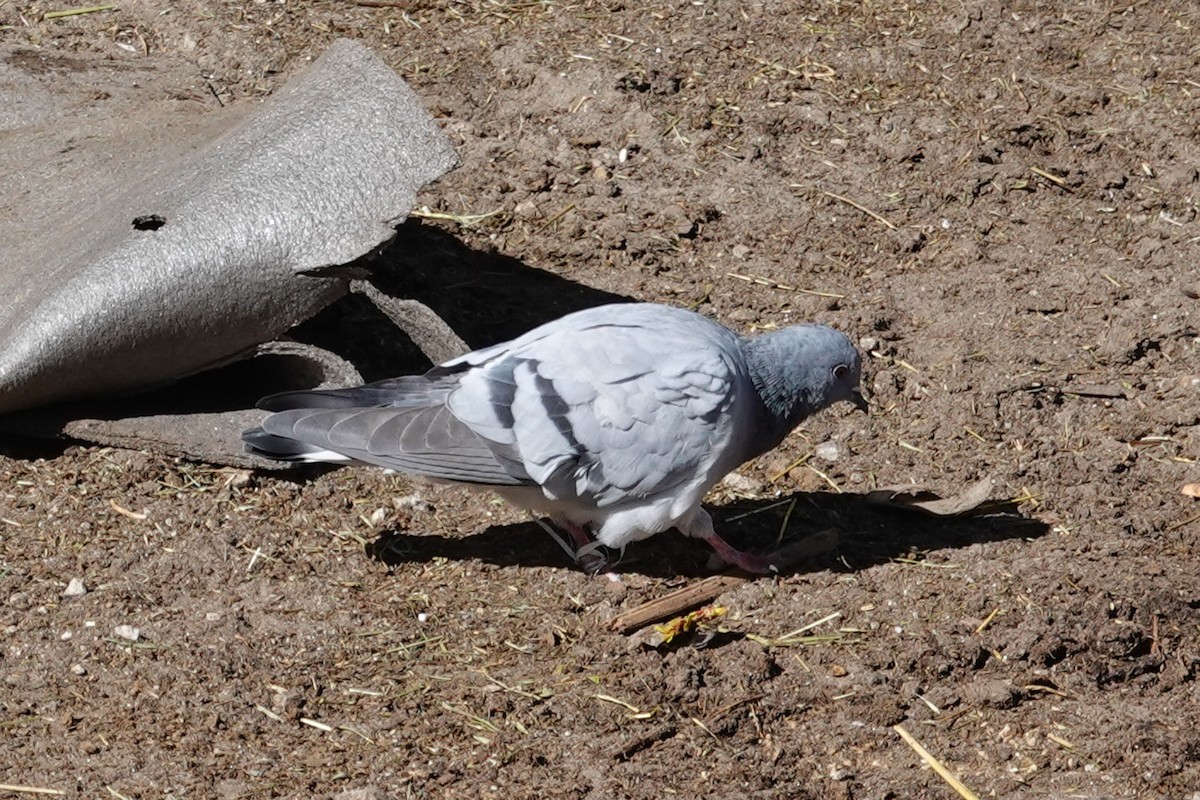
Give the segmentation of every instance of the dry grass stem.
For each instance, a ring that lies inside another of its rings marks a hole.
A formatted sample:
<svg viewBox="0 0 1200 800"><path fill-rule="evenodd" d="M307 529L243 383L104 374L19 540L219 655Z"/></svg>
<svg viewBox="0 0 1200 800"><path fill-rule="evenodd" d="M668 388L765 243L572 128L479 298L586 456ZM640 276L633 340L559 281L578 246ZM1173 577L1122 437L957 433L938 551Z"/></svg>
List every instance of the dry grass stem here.
<svg viewBox="0 0 1200 800"><path fill-rule="evenodd" d="M1047 738L1055 742L1066 749L1075 749L1075 745L1067 739L1058 736L1052 733L1046 733Z"/></svg>
<svg viewBox="0 0 1200 800"><path fill-rule="evenodd" d="M540 232L545 230L559 221L576 208L576 203L571 203L544 221L536 230Z"/></svg>
<svg viewBox="0 0 1200 800"><path fill-rule="evenodd" d="M841 616L840 612L834 612L822 618L775 638L769 638L747 633L746 638L768 647L779 647L804 646L828 643L842 640L844 636L842 632L827 634L805 636L806 633L819 626L837 619Z"/></svg>
<svg viewBox="0 0 1200 800"><path fill-rule="evenodd" d="M785 513L775 540L774 544L777 548L782 541L788 527L797 502L796 498L792 498L791 502L788 507Z"/></svg>
<svg viewBox="0 0 1200 800"><path fill-rule="evenodd" d="M982 633L994 620L1001 612L1000 608L996 608L985 618L975 630L976 634Z"/></svg>
<svg viewBox="0 0 1200 800"><path fill-rule="evenodd" d="M49 20L107 11L115 10L116 6L112 4L101 5L74 9L69 9L47 12L43 16L43 20Z"/></svg>
<svg viewBox="0 0 1200 800"><path fill-rule="evenodd" d="M892 727L916 753L949 785L965 800L979 800L978 796L964 785L955 775L933 756L908 732L900 724Z"/></svg>
<svg viewBox="0 0 1200 800"><path fill-rule="evenodd" d="M631 704L606 694L598 694L591 695L595 699L621 706L630 712L630 719L641 720L648 719L654 716L655 711L643 711Z"/></svg>
<svg viewBox="0 0 1200 800"><path fill-rule="evenodd" d="M114 499L110 499L109 504L112 510L121 515L139 521L147 519L147 515L144 513L134 512L119 505Z"/></svg>
<svg viewBox="0 0 1200 800"><path fill-rule="evenodd" d="M872 211L862 204L836 193L821 190L822 194L827 197L836 200L862 212L867 216L879 223L883 224L888 230L896 230L895 224L880 213Z"/></svg>
<svg viewBox="0 0 1200 800"><path fill-rule="evenodd" d="M730 272L725 272L726 276L749 283L766 286L772 288L827 298L838 299L844 299L847 295L802 288L782 283L763 277Z"/></svg>
<svg viewBox="0 0 1200 800"><path fill-rule="evenodd" d="M5 792L23 794L28 794L50 796L63 796L67 793L62 790L41 787L5 784L0 784L0 792Z"/></svg>
<svg viewBox="0 0 1200 800"><path fill-rule="evenodd" d="M426 206L412 210L409 215L416 218L449 221L465 226L472 226L501 213L501 209L479 214L465 214L461 215L434 211Z"/></svg>
<svg viewBox="0 0 1200 800"><path fill-rule="evenodd" d="M1030 167L1030 170L1035 174L1045 179L1050 181L1063 188L1067 188L1066 182L1063 178L1041 169L1037 167Z"/></svg>
<svg viewBox="0 0 1200 800"><path fill-rule="evenodd" d="M255 709L274 721L279 722L285 722L284 718L260 704L255 704Z"/></svg>
<svg viewBox="0 0 1200 800"><path fill-rule="evenodd" d="M324 723L308 718L300 718L299 722L310 727L326 732L332 732L334 728Z"/></svg>
<svg viewBox="0 0 1200 800"><path fill-rule="evenodd" d="M799 466L805 465L807 461L811 458L811 452L796 459L775 474L768 477L768 482L773 484L777 482L795 468Z"/></svg>
<svg viewBox="0 0 1200 800"><path fill-rule="evenodd" d="M812 464L806 463L804 466L810 470L825 482L835 493L839 494L843 493L840 487L829 475L813 466Z"/></svg>
<svg viewBox="0 0 1200 800"><path fill-rule="evenodd" d="M788 504L795 501L793 499L783 499L768 505L725 518L723 521L727 523L750 517Z"/></svg>

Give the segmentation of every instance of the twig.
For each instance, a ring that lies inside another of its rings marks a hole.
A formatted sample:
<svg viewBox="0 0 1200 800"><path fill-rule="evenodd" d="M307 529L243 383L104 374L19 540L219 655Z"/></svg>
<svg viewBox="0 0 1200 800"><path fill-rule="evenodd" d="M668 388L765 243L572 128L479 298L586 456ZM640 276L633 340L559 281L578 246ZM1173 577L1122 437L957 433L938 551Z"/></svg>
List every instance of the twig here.
<svg viewBox="0 0 1200 800"><path fill-rule="evenodd" d="M729 575L715 575L651 601L618 615L610 620L609 627L622 633L629 633L659 620L669 618L692 608L712 601L722 594L747 582L749 578Z"/></svg>
<svg viewBox="0 0 1200 800"><path fill-rule="evenodd" d="M955 775L933 756L908 732L900 724L892 727L916 753L949 785L965 800L979 800L978 796L965 786Z"/></svg>

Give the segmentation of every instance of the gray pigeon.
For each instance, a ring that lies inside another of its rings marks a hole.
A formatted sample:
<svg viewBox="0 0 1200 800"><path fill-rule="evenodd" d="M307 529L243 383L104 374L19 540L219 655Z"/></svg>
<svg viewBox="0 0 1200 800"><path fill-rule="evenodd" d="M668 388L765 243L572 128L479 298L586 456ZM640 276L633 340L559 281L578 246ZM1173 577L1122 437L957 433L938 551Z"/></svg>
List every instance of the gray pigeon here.
<svg viewBox="0 0 1200 800"><path fill-rule="evenodd" d="M599 306L567 315L508 342L470 352L416 376L405 376L347 389L286 392L262 399L258 407L275 413L242 435L249 451L279 460L357 462L491 490L517 505L541 512L572 535L581 564L598 546L617 548L673 527L707 542L724 561L758 574L778 569L772 558L738 551L718 535L700 503L708 490L738 465L773 448L807 416L840 400L867 408L859 389L861 358L845 335L822 325L797 325L746 339L698 313L663 305L634 303Z"/></svg>

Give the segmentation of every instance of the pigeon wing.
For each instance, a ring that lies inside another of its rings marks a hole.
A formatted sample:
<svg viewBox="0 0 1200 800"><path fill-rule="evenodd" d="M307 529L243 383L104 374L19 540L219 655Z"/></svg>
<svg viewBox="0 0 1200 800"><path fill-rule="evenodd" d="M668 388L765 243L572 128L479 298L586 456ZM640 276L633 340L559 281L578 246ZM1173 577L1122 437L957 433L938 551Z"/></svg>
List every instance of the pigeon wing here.
<svg viewBox="0 0 1200 800"><path fill-rule="evenodd" d="M285 393L265 399L261 405L276 412L264 419L260 433L247 441L263 450L273 439L297 442L372 465L444 480L487 485L519 485L530 481L519 462L508 459L451 413L444 402L458 382L456 377L430 380L417 376L389 380L350 389Z"/></svg>
<svg viewBox="0 0 1200 800"><path fill-rule="evenodd" d="M555 330L553 336L518 342L465 372L446 404L453 414L512 461L516 461L551 500L583 503L601 508L665 495L707 480L724 457L733 429L732 407L746 378L733 333L694 315L663 314L660 306L655 314L615 314Z"/></svg>

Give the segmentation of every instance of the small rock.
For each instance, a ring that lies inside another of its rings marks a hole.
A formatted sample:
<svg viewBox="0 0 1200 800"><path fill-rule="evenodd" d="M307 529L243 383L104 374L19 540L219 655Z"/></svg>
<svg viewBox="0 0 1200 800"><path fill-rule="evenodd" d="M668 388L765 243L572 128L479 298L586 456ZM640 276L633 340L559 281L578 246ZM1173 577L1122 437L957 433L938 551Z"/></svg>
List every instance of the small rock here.
<svg viewBox="0 0 1200 800"><path fill-rule="evenodd" d="M845 767L833 766L830 771L830 778L835 781L844 781L853 778L853 772Z"/></svg>
<svg viewBox="0 0 1200 800"><path fill-rule="evenodd" d="M293 721L299 718L304 699L299 693L287 690L274 693L272 699L271 710L278 715Z"/></svg>
<svg viewBox="0 0 1200 800"><path fill-rule="evenodd" d="M751 252L751 249L747 246L743 244L738 244L733 247L731 251L732 256L740 260L744 260Z"/></svg>
<svg viewBox="0 0 1200 800"><path fill-rule="evenodd" d="M16 592L9 596L7 603L10 607L19 610L24 610L29 608L32 604L27 594L23 592Z"/></svg>
<svg viewBox="0 0 1200 800"><path fill-rule="evenodd" d="M364 787L366 788L349 789L342 792L334 797L333 800L384 800L385 796L383 792L376 787Z"/></svg>
<svg viewBox="0 0 1200 800"><path fill-rule="evenodd" d="M872 336L867 336L860 339L859 345L861 350L867 353L871 353L879 349L880 343L879 338Z"/></svg>
<svg viewBox="0 0 1200 800"><path fill-rule="evenodd" d="M87 675L87 671L85 667L81 664L78 663L71 666L70 671L74 674L78 676L83 676Z"/></svg>
<svg viewBox="0 0 1200 800"><path fill-rule="evenodd" d="M735 491L746 493L758 493L762 488L761 482L735 471L728 474L722 479L722 483L729 488Z"/></svg>
<svg viewBox="0 0 1200 800"><path fill-rule="evenodd" d="M73 597L85 595L88 589L80 578L72 578L62 593L62 597Z"/></svg>
<svg viewBox="0 0 1200 800"><path fill-rule="evenodd" d="M373 527L381 527L387 518L387 510L381 507L374 510L370 515L367 522Z"/></svg>
<svg viewBox="0 0 1200 800"><path fill-rule="evenodd" d="M226 472L228 476L225 484L226 488L243 488L251 483L253 476L252 470L246 469L231 469Z"/></svg>
<svg viewBox="0 0 1200 800"><path fill-rule="evenodd" d="M541 216L540 210L536 204L530 200L526 199L517 204L514 209L514 215L527 219L533 219Z"/></svg>
<svg viewBox="0 0 1200 800"><path fill-rule="evenodd" d="M1010 683L1001 679L979 678L961 688L961 698L972 705L981 706L987 706L999 709L1007 709L1015 707L1020 702L1020 692Z"/></svg>
<svg viewBox="0 0 1200 800"><path fill-rule="evenodd" d="M114 635L132 642L138 641L140 637L140 630L136 627L128 625L119 625L114 628Z"/></svg>
<svg viewBox="0 0 1200 800"><path fill-rule="evenodd" d="M817 446L814 450L814 455L818 458L830 462L836 461L841 456L841 447L837 442L831 441L827 441Z"/></svg>
<svg viewBox="0 0 1200 800"><path fill-rule="evenodd" d="M845 677L848 675L848 671L843 665L833 664L830 669L830 674L834 677Z"/></svg>
<svg viewBox="0 0 1200 800"><path fill-rule="evenodd" d="M436 510L434 506L416 494L410 494L393 498L393 505L396 510L409 510L421 513L430 513Z"/></svg>

